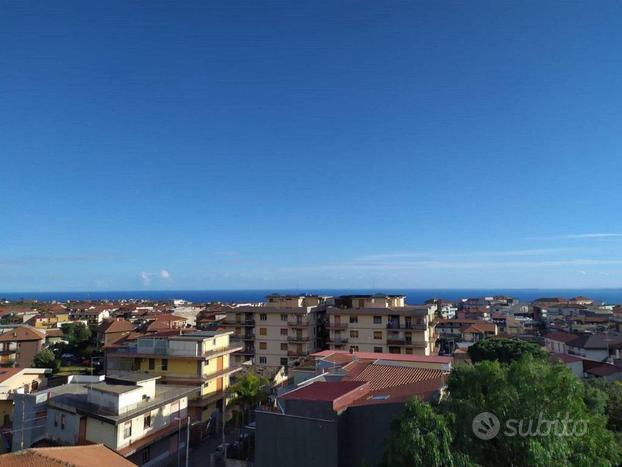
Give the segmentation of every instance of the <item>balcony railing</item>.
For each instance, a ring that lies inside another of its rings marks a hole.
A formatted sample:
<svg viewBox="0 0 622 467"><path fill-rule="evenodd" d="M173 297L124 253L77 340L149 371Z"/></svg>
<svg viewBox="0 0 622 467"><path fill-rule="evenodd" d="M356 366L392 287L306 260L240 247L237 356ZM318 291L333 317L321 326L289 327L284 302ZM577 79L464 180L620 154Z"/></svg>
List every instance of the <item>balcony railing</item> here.
<svg viewBox="0 0 622 467"><path fill-rule="evenodd" d="M429 327L425 324L407 323L389 322L387 325L387 329L410 330L424 331Z"/></svg>
<svg viewBox="0 0 622 467"><path fill-rule="evenodd" d="M348 343L348 338L334 337L336 338L333 338L329 339L329 343L330 343L338 345Z"/></svg>
<svg viewBox="0 0 622 467"><path fill-rule="evenodd" d="M348 328L348 324L346 323L329 323L328 328L332 330L344 330Z"/></svg>
<svg viewBox="0 0 622 467"><path fill-rule="evenodd" d="M308 352L304 351L288 351L287 354L288 356L293 357L305 356L308 355Z"/></svg>
<svg viewBox="0 0 622 467"><path fill-rule="evenodd" d="M172 358L188 358L207 359L234 352L241 350L244 346L233 343L231 345L213 349L202 353L186 354L171 353L166 349L150 349L147 351L139 350L134 347L119 348L113 349L108 349L107 352L116 356L134 358L159 358L163 357Z"/></svg>
<svg viewBox="0 0 622 467"><path fill-rule="evenodd" d="M308 342L310 339L310 337L306 336L288 336L287 338L288 342Z"/></svg>
<svg viewBox="0 0 622 467"><path fill-rule="evenodd" d="M309 326L311 324L307 321L288 321L288 326L293 327L305 328Z"/></svg>
<svg viewBox="0 0 622 467"><path fill-rule="evenodd" d="M224 320L223 323L224 325L235 326L254 326L255 324L255 320L253 319L238 320L234 320L228 319L230 320Z"/></svg>

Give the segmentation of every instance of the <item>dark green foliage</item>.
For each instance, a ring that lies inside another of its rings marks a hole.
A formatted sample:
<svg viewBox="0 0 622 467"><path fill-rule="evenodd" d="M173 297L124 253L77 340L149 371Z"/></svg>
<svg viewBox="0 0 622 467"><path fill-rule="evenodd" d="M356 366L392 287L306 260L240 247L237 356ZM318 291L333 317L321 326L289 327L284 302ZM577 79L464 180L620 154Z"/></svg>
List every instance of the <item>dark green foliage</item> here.
<svg viewBox="0 0 622 467"><path fill-rule="evenodd" d="M528 354L537 359L547 359L548 355L542 347L536 344L515 339L498 339L494 338L484 340L476 343L469 347L468 351L470 359L474 363L486 360L491 361L498 361L502 363L510 363L520 359L523 356Z"/></svg>
<svg viewBox="0 0 622 467"><path fill-rule="evenodd" d="M36 368L47 368L57 371L60 366L60 360L56 359L54 354L51 350L47 349L42 349L39 353L35 355L33 363Z"/></svg>

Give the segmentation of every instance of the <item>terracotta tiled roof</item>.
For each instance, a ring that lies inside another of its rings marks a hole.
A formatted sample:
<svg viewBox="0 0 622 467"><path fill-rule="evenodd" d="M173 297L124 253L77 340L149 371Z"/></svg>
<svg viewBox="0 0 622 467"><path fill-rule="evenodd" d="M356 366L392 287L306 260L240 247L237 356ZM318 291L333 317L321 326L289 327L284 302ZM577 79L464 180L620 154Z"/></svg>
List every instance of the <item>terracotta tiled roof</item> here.
<svg viewBox="0 0 622 467"><path fill-rule="evenodd" d="M483 322L471 324L465 325L461 328L461 332L476 333L481 333L490 332L494 333L496 329L496 325L493 323Z"/></svg>
<svg viewBox="0 0 622 467"><path fill-rule="evenodd" d="M186 321L187 319L183 317L174 315L169 313L149 313L144 316L145 319L150 320L174 321Z"/></svg>
<svg viewBox="0 0 622 467"><path fill-rule="evenodd" d="M547 339L554 340L554 341L567 343L577 338L577 334L569 333L561 331L555 331L549 333L544 336L546 340Z"/></svg>
<svg viewBox="0 0 622 467"><path fill-rule="evenodd" d="M131 467L135 465L110 449L101 444L96 444L92 445L40 448L33 448L8 454L0 455L0 464L4 467L91 467L94 465L100 465L108 467Z"/></svg>
<svg viewBox="0 0 622 467"><path fill-rule="evenodd" d="M102 329L104 334L120 332L130 332L135 330L134 326L130 322L126 320L120 319L122 320L116 320L108 321L102 324Z"/></svg>
<svg viewBox="0 0 622 467"><path fill-rule="evenodd" d="M398 361L422 363L448 364L452 362L452 358L443 356L432 355L428 356L421 355L405 354L380 353L370 352L353 352L351 355L348 351L336 350L325 350L323 351L311 354L312 357L320 358L327 361L335 363L344 363L350 360L358 359L361 360L379 360ZM336 355L342 355L339 357Z"/></svg>
<svg viewBox="0 0 622 467"><path fill-rule="evenodd" d="M428 380L436 380L446 375L443 371L435 369L417 368L402 366L375 364L370 364L358 374L351 379L354 381L366 381L370 383L370 390L375 391L391 387L417 383ZM344 379L349 380L349 375Z"/></svg>
<svg viewBox="0 0 622 467"><path fill-rule="evenodd" d="M0 342L28 341L41 340L45 338L45 335L39 331L31 327L27 326L19 326L11 330L0 334Z"/></svg>
<svg viewBox="0 0 622 467"><path fill-rule="evenodd" d="M315 382L282 395L281 399L311 400L309 401L333 401L363 386L366 382L354 381L342 381L338 382Z"/></svg>
<svg viewBox="0 0 622 467"><path fill-rule="evenodd" d="M0 368L0 383L2 383L8 379L14 376L25 369L21 368Z"/></svg>

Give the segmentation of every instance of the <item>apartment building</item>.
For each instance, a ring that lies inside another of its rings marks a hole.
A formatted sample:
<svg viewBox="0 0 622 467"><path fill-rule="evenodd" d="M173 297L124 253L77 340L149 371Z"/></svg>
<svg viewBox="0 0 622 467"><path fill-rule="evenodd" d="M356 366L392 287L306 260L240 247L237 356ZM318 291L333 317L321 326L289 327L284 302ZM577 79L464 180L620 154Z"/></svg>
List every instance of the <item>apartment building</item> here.
<svg viewBox="0 0 622 467"><path fill-rule="evenodd" d="M328 297L303 295L293 296L270 295L266 299L266 305L258 306L242 306L231 309L222 324L227 329L233 331L233 338L237 339L243 343L243 349L233 357L239 363L250 360L256 365L268 367L287 366L293 361L316 351L318 347L317 331L318 325L318 314L322 309Z"/></svg>
<svg viewBox="0 0 622 467"><path fill-rule="evenodd" d="M189 387L156 384L157 376L135 374L115 377L107 377L105 381L87 385L79 384L68 384L54 390L53 397L48 395L44 439L63 445L101 443L138 465L154 465L176 460L178 455L182 455L185 448L188 396L195 388Z"/></svg>
<svg viewBox="0 0 622 467"><path fill-rule="evenodd" d="M48 369L32 368L0 368L0 423L2 427L12 427L12 422L15 394L26 394L44 389L47 384L47 375L51 374L52 370Z"/></svg>
<svg viewBox="0 0 622 467"><path fill-rule="evenodd" d="M378 295L369 296L355 296L341 297L335 300L336 306L327 308L328 328L329 332L328 345L330 350L350 350L356 352L367 352L401 354L432 355L436 350L435 344L434 319L436 308L435 304L411 306L404 304L404 296Z"/></svg>
<svg viewBox="0 0 622 467"><path fill-rule="evenodd" d="M18 326L0 334L0 366L5 367L32 367L34 358L37 353L41 351L45 340L45 334L43 330L38 330L29 326Z"/></svg>
<svg viewBox="0 0 622 467"><path fill-rule="evenodd" d="M106 374L113 375L126 372L134 372L161 377L164 384L194 386L196 391L190 396L189 413L193 421L206 421L216 409L220 407L230 382L231 375L240 370L240 366L230 365L230 354L242 350L242 346L229 343L232 332L220 331L195 331L182 333L178 330L171 330L139 337L134 341L122 341L105 347Z"/></svg>

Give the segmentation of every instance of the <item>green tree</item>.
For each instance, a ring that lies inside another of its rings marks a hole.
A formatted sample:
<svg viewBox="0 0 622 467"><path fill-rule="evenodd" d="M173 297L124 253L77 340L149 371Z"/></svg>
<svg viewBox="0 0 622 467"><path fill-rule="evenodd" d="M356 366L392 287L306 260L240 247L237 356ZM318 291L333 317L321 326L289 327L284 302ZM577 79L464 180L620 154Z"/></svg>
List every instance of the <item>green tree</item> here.
<svg viewBox="0 0 622 467"><path fill-rule="evenodd" d="M466 457L452 450L452 443L453 437L444 417L440 414L436 413L430 405L415 398L406 404L401 416L394 420L388 442L380 467L413 467L417 466L444 467L451 467L468 464Z"/></svg>
<svg viewBox="0 0 622 467"><path fill-rule="evenodd" d="M232 396L232 404L237 405L242 410L243 416L243 423L247 423L249 409L253 408L258 404L265 401L268 395L267 389L270 381L265 377L258 375L252 371L249 372L239 377L235 383L229 387L229 391Z"/></svg>
<svg viewBox="0 0 622 467"><path fill-rule="evenodd" d="M62 325L62 329L65 336L70 346L75 349L79 349L86 346L90 342L92 335L92 333L89 327L80 322L75 323L66 323Z"/></svg>
<svg viewBox="0 0 622 467"><path fill-rule="evenodd" d="M609 429L618 432L622 432L622 382L618 381L608 383L607 388L608 399L606 408L606 412L608 419L608 425Z"/></svg>
<svg viewBox="0 0 622 467"><path fill-rule="evenodd" d="M448 398L440 405L449 422L454 437L453 446L457 451L467 454L471 460L482 466L511 465L521 466L614 465L622 460L620 449L612 432L606 428L607 418L590 410L584 401L585 391L582 383L564 366L528 356L504 366L497 361L484 361L471 366L462 366L454 370L448 380ZM499 420L499 432L492 440L482 440L474 434L473 421L476 416L485 412L493 413Z"/></svg>
<svg viewBox="0 0 622 467"><path fill-rule="evenodd" d="M516 339L498 339L494 338L480 341L469 347L468 352L470 359L474 363L486 360L493 361L498 361L502 363L510 363L520 359L523 356L528 354L537 359L545 359L549 356L540 345Z"/></svg>
<svg viewBox="0 0 622 467"><path fill-rule="evenodd" d="M60 366L60 361L56 359L54 353L48 349L44 349L35 355L33 362L36 368L48 368L54 371L58 370Z"/></svg>

